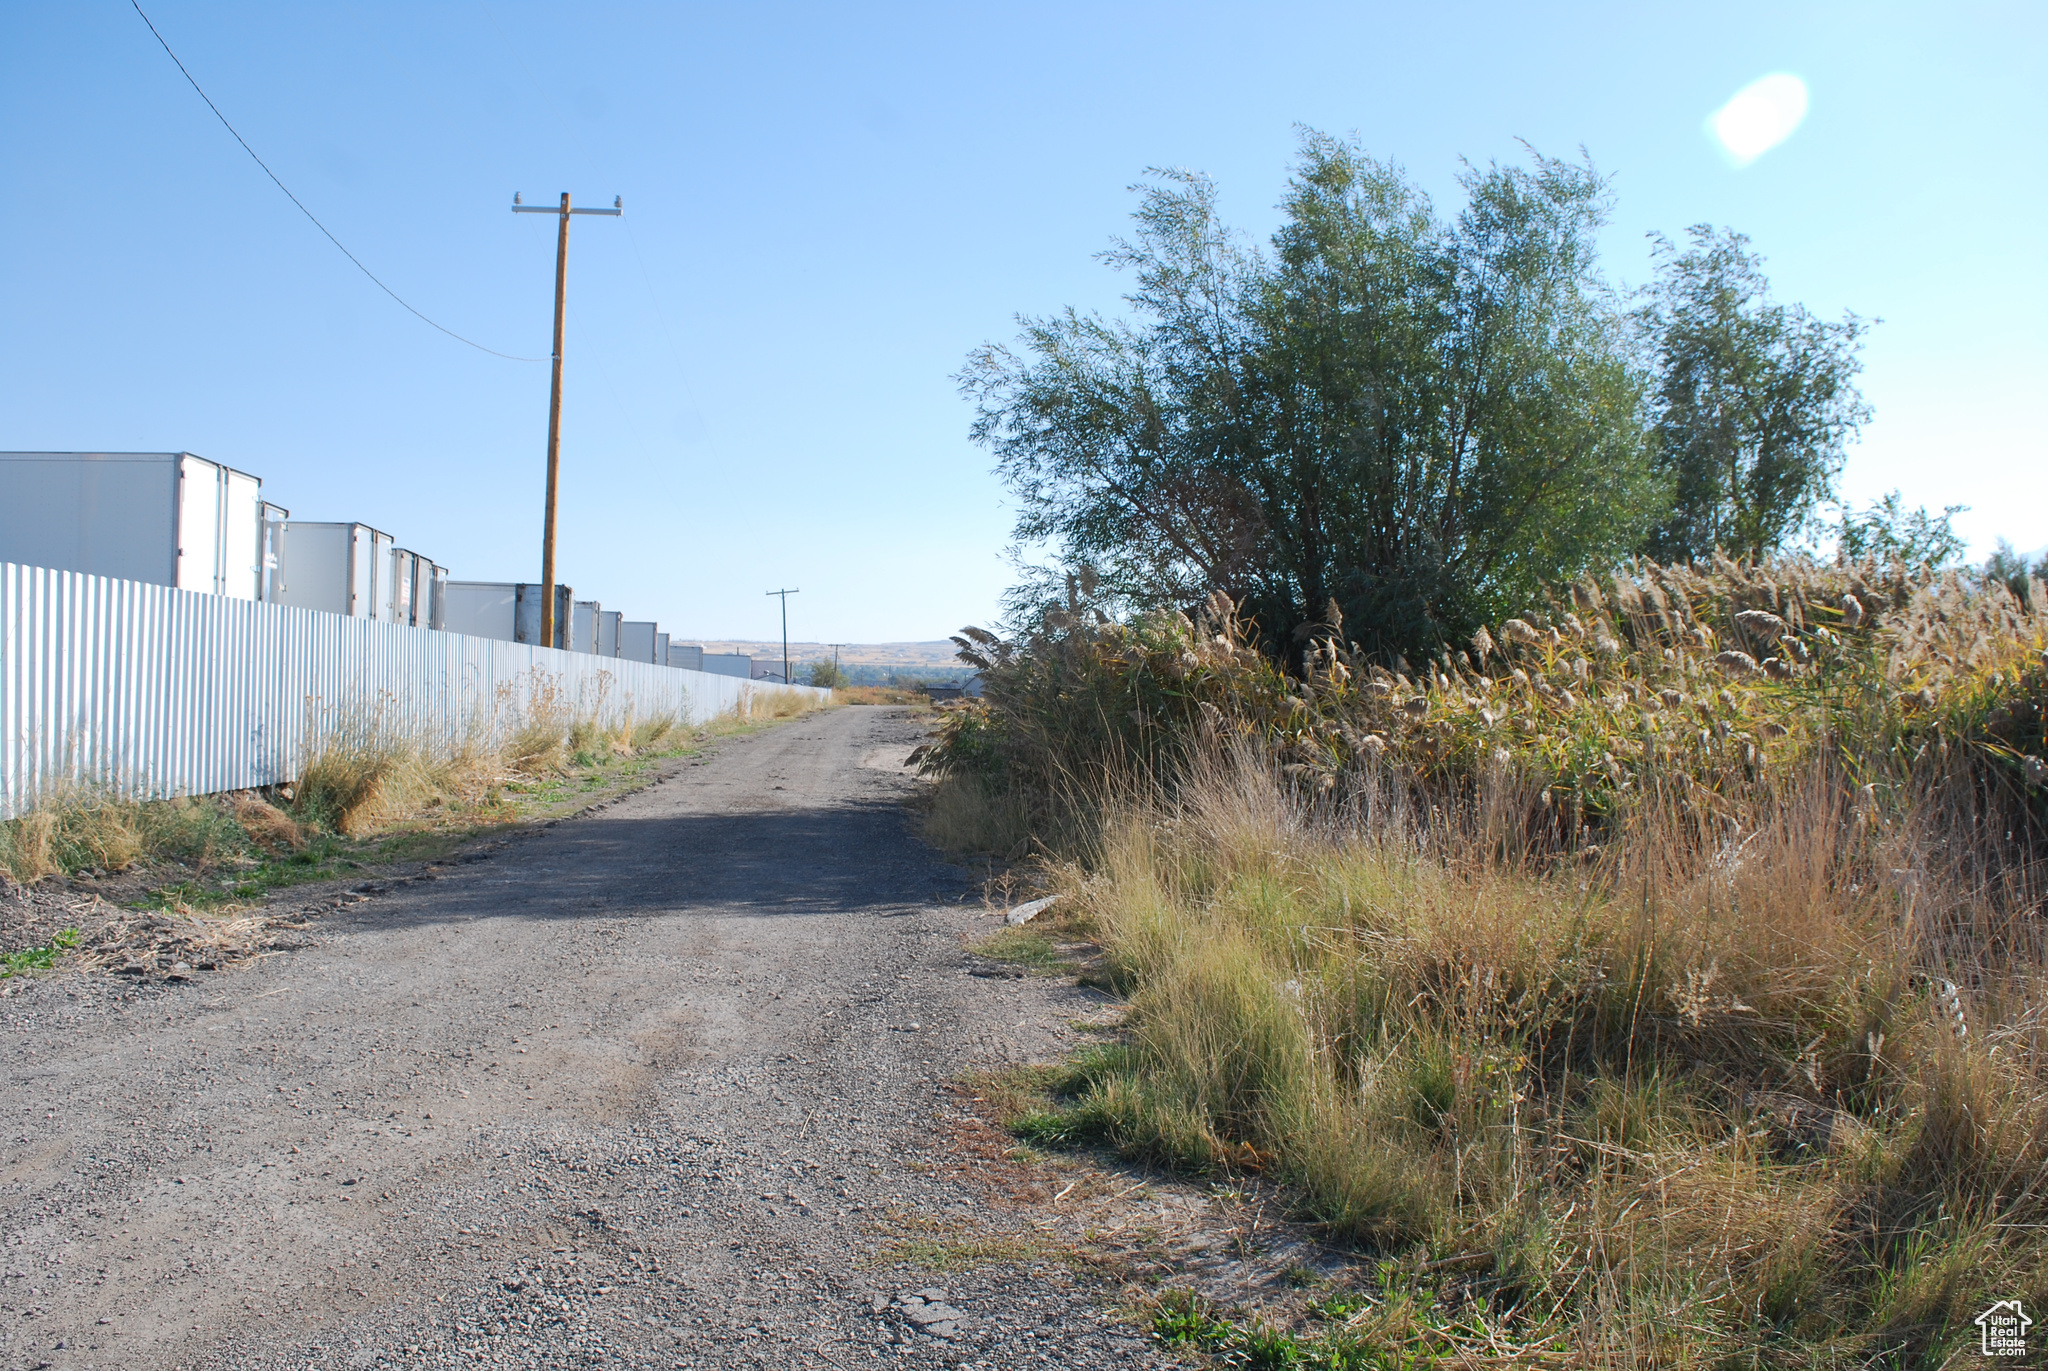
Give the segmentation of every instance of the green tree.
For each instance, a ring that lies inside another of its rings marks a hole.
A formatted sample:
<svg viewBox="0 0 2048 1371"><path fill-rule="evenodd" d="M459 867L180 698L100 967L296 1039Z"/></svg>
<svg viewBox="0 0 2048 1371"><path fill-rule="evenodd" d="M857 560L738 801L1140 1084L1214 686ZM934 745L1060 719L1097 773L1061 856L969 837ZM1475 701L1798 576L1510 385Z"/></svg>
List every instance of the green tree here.
<svg viewBox="0 0 2048 1371"><path fill-rule="evenodd" d="M1968 508L1960 505L1947 506L1938 516L1921 507L1906 510L1901 493L1894 490L1861 512L1844 510L1836 529L1837 555L1847 561L1901 562L1912 568L1943 568L1959 559L1966 547L1964 539L1952 529L1952 518ZM1991 570L1996 575L1997 557ZM2010 545L2000 544L2010 554Z"/></svg>
<svg viewBox="0 0 2048 1371"><path fill-rule="evenodd" d="M2017 552L2008 539L2000 538L1985 566L1986 578L2004 583L2023 603L2030 599L2029 580L2048 581L2048 552L2044 552L2032 566L2028 565L2024 555ZM1956 550L1960 552L1960 538Z"/></svg>
<svg viewBox="0 0 2048 1371"><path fill-rule="evenodd" d="M973 353L961 381L979 409L973 435L989 447L1020 505L1019 543L1053 545L1061 563L1018 589L1013 615L1056 604L1063 573L1078 571L1124 608L1188 605L1219 589L1247 606L1272 644L1283 647L1340 612L1348 636L1386 654L1431 649L1535 594L1541 582L1615 560L1638 543L1661 505L1646 442L1642 386L1623 315L1595 268L1594 236L1606 213L1605 183L1590 167L1535 156L1531 167L1469 170L1462 211L1446 221L1403 173L1347 142L1306 133L1270 255L1252 248L1220 223L1213 183L1193 173L1158 173L1136 212L1136 233L1104 256L1133 277L1132 319L1113 322L1076 312L1025 321L1020 353L995 345Z"/></svg>
<svg viewBox="0 0 2048 1371"><path fill-rule="evenodd" d="M1761 261L1743 235L1701 225L1690 228L1684 251L1660 235L1655 239L1660 276L1638 316L1656 360L1656 461L1672 492L1672 509L1645 544L1650 555L1674 561L1705 557L1718 548L1753 557L1786 546L1817 530L1819 507L1833 498L1846 444L1871 414L1854 383L1866 322L1851 313L1832 323L1771 300Z"/></svg>
<svg viewBox="0 0 2048 1371"><path fill-rule="evenodd" d="M844 688L848 683L846 674L835 662L820 660L811 664L806 668L807 684L816 687L835 689Z"/></svg>

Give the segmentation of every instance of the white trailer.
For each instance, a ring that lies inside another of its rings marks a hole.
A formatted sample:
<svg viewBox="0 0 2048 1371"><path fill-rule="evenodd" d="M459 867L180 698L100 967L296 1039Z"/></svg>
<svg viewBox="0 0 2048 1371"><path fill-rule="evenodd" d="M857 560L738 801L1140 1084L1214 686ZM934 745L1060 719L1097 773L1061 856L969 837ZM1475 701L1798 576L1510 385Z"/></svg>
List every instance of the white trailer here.
<svg viewBox="0 0 2048 1371"><path fill-rule="evenodd" d="M0 452L0 561L117 578L254 600L262 591L263 506L260 479L188 453L88 453Z"/></svg>
<svg viewBox="0 0 2048 1371"><path fill-rule="evenodd" d="M258 599L266 603L281 603L283 582L284 536L291 515L288 509L262 501L260 508Z"/></svg>
<svg viewBox="0 0 2048 1371"><path fill-rule="evenodd" d="M671 643L667 656L667 664L673 668L702 671L704 654L701 646Z"/></svg>
<svg viewBox="0 0 2048 1371"><path fill-rule="evenodd" d="M600 602L590 600L574 602L570 628L570 650L593 655L598 654L599 628L602 615Z"/></svg>
<svg viewBox="0 0 2048 1371"><path fill-rule="evenodd" d="M596 651L599 656L615 658L620 657L620 626L623 620L623 612L603 611L598 616L598 638Z"/></svg>
<svg viewBox="0 0 2048 1371"><path fill-rule="evenodd" d="M750 679L753 675L753 658L746 654L723 654L703 653L701 670L708 673Z"/></svg>
<svg viewBox="0 0 2048 1371"><path fill-rule="evenodd" d="M446 630L446 588L449 578L447 569L437 564L432 567L428 588L426 626L435 630Z"/></svg>
<svg viewBox="0 0 2048 1371"><path fill-rule="evenodd" d="M622 621L619 630L619 656L623 659L657 664L658 625L653 621Z"/></svg>
<svg viewBox="0 0 2048 1371"><path fill-rule="evenodd" d="M390 554L390 572L383 600L390 622L413 627L435 627L434 600L436 581L445 579L445 571L423 555L395 547Z"/></svg>
<svg viewBox="0 0 2048 1371"><path fill-rule="evenodd" d="M475 582L447 580L444 592L444 624L447 631L514 642L538 642L541 586L530 583ZM567 586L556 586L557 604L554 647L567 647L573 592Z"/></svg>
<svg viewBox="0 0 2048 1371"><path fill-rule="evenodd" d="M522 583L517 586L515 626L515 642L541 644L541 608L543 600L542 586L531 583ZM554 588L553 642L545 645L561 649L569 648L574 594L570 587L558 584Z"/></svg>
<svg viewBox="0 0 2048 1371"><path fill-rule="evenodd" d="M393 542L391 536L362 523L289 520L282 525L282 573L275 602L298 607L389 622Z"/></svg>
<svg viewBox="0 0 2048 1371"><path fill-rule="evenodd" d="M446 580L443 592L442 626L449 632L510 642L515 640L515 610L519 585L515 583Z"/></svg>
<svg viewBox="0 0 2048 1371"><path fill-rule="evenodd" d="M416 565L419 558L408 550L393 547L388 555L380 598L383 617L390 622L410 626L412 622L412 608Z"/></svg>

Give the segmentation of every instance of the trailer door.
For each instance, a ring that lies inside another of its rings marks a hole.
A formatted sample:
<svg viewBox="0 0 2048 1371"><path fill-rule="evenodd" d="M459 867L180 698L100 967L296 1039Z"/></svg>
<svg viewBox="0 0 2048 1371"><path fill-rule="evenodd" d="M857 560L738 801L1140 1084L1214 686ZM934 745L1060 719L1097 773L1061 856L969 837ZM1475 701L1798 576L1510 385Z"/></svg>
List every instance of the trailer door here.
<svg viewBox="0 0 2048 1371"><path fill-rule="evenodd" d="M183 453L180 458L176 519L177 537L177 559L174 583L177 588L205 593L220 593L221 515L222 508L221 469L202 458Z"/></svg>

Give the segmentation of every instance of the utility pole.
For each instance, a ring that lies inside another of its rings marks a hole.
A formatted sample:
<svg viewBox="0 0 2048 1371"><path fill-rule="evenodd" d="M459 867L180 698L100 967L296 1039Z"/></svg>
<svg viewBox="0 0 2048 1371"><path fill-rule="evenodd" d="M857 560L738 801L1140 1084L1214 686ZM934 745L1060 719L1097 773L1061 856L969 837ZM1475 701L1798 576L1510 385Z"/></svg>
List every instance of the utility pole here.
<svg viewBox="0 0 2048 1371"><path fill-rule="evenodd" d="M791 683L791 678L788 644L787 619L787 595L801 592L796 588L766 592L767 596L781 596L783 657L784 672L783 680L786 685Z"/></svg>
<svg viewBox="0 0 2048 1371"><path fill-rule="evenodd" d="M565 299L569 222L571 214L590 214L617 217L622 215L622 197L616 197L612 209L572 208L570 193L562 192L559 207L523 206L521 195L515 191L512 212L558 214L559 220L556 272L551 395L548 437L542 568L541 645L555 647L555 579L554 570Z"/></svg>
<svg viewBox="0 0 2048 1371"><path fill-rule="evenodd" d="M838 679L840 671L840 649L847 644L841 643L828 644L834 649L834 673L835 681Z"/></svg>

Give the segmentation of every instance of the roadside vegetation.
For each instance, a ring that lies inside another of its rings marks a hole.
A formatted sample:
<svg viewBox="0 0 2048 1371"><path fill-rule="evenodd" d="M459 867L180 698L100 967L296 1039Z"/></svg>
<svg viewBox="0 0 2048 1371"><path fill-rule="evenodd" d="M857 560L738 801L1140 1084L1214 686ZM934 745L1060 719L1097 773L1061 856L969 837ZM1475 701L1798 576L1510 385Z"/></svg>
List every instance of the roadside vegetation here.
<svg viewBox="0 0 2048 1371"><path fill-rule="evenodd" d="M1069 1062L1011 1122L1033 1144L1094 1143L1190 1173L1257 1172L1291 1184L1302 1218L1387 1266L1349 1314L1284 1336L1360 1367L1449 1357L1478 1344L1635 1366L1937 1364L1975 1336L1972 1318L1995 1298L2048 1296L2048 964L2040 864L2048 823L2048 587L1899 566L1725 561L1689 568L1643 564L1600 585L1588 578L1409 672L1376 665L1333 634L1313 643L1300 676L1284 674L1219 598L1202 616L1154 615L1125 625L1052 615L1027 643L983 642L985 702L948 708L927 762L954 841L998 849L1021 828L1052 840L1040 877L1063 894L1062 926L1093 939L1130 1009L1122 1038ZM1223 1313L1165 1303L1176 1337L1222 1352L1257 1340Z"/></svg>
<svg viewBox="0 0 2048 1371"><path fill-rule="evenodd" d="M273 889L353 875L391 862L432 858L491 828L573 808L637 784L664 759L688 755L707 743L797 716L810 706L794 697L751 694L742 707L693 729L674 716L605 711L578 717L545 681L522 710L501 710L497 728L481 721L454 744L428 742L390 725L374 704L358 710L320 737L296 780L251 792L138 802L83 788L66 792L23 817L0 822L0 870L19 886L58 876L107 883L129 902L196 911L255 900Z"/></svg>
<svg viewBox="0 0 2048 1371"><path fill-rule="evenodd" d="M1127 1002L1120 1036L1011 1083L999 1113L1033 1146L1094 1145L1190 1174L1264 1176L1355 1263L1283 1318L1160 1291L1154 1331L1229 1365L1947 1366L1975 1346L1974 1318L1998 1299L2048 1300L2048 571L2002 549L1983 570L1964 569L1947 511L1839 504L1846 447L1872 415L1855 387L1867 322L1776 302L1746 238L1709 225L1654 244L1652 282L1631 293L1603 278L1594 248L1611 190L1587 161L1469 168L1451 213L1353 143L1306 132L1271 244L1253 245L1220 222L1216 186L1194 172L1161 173L1104 259L1132 281L1123 318L1065 310L972 354L960 382L1019 513L1017 544L1050 552L1010 594L1007 630L967 629L957 641L985 695L940 709L927 834L948 847L991 854L1059 901L1036 937L989 949L1028 963L1073 947Z"/></svg>
<svg viewBox="0 0 2048 1371"><path fill-rule="evenodd" d="M834 703L853 705L903 705L921 707L929 705L929 698L921 687L914 685L883 684L879 685L847 685L834 688Z"/></svg>

